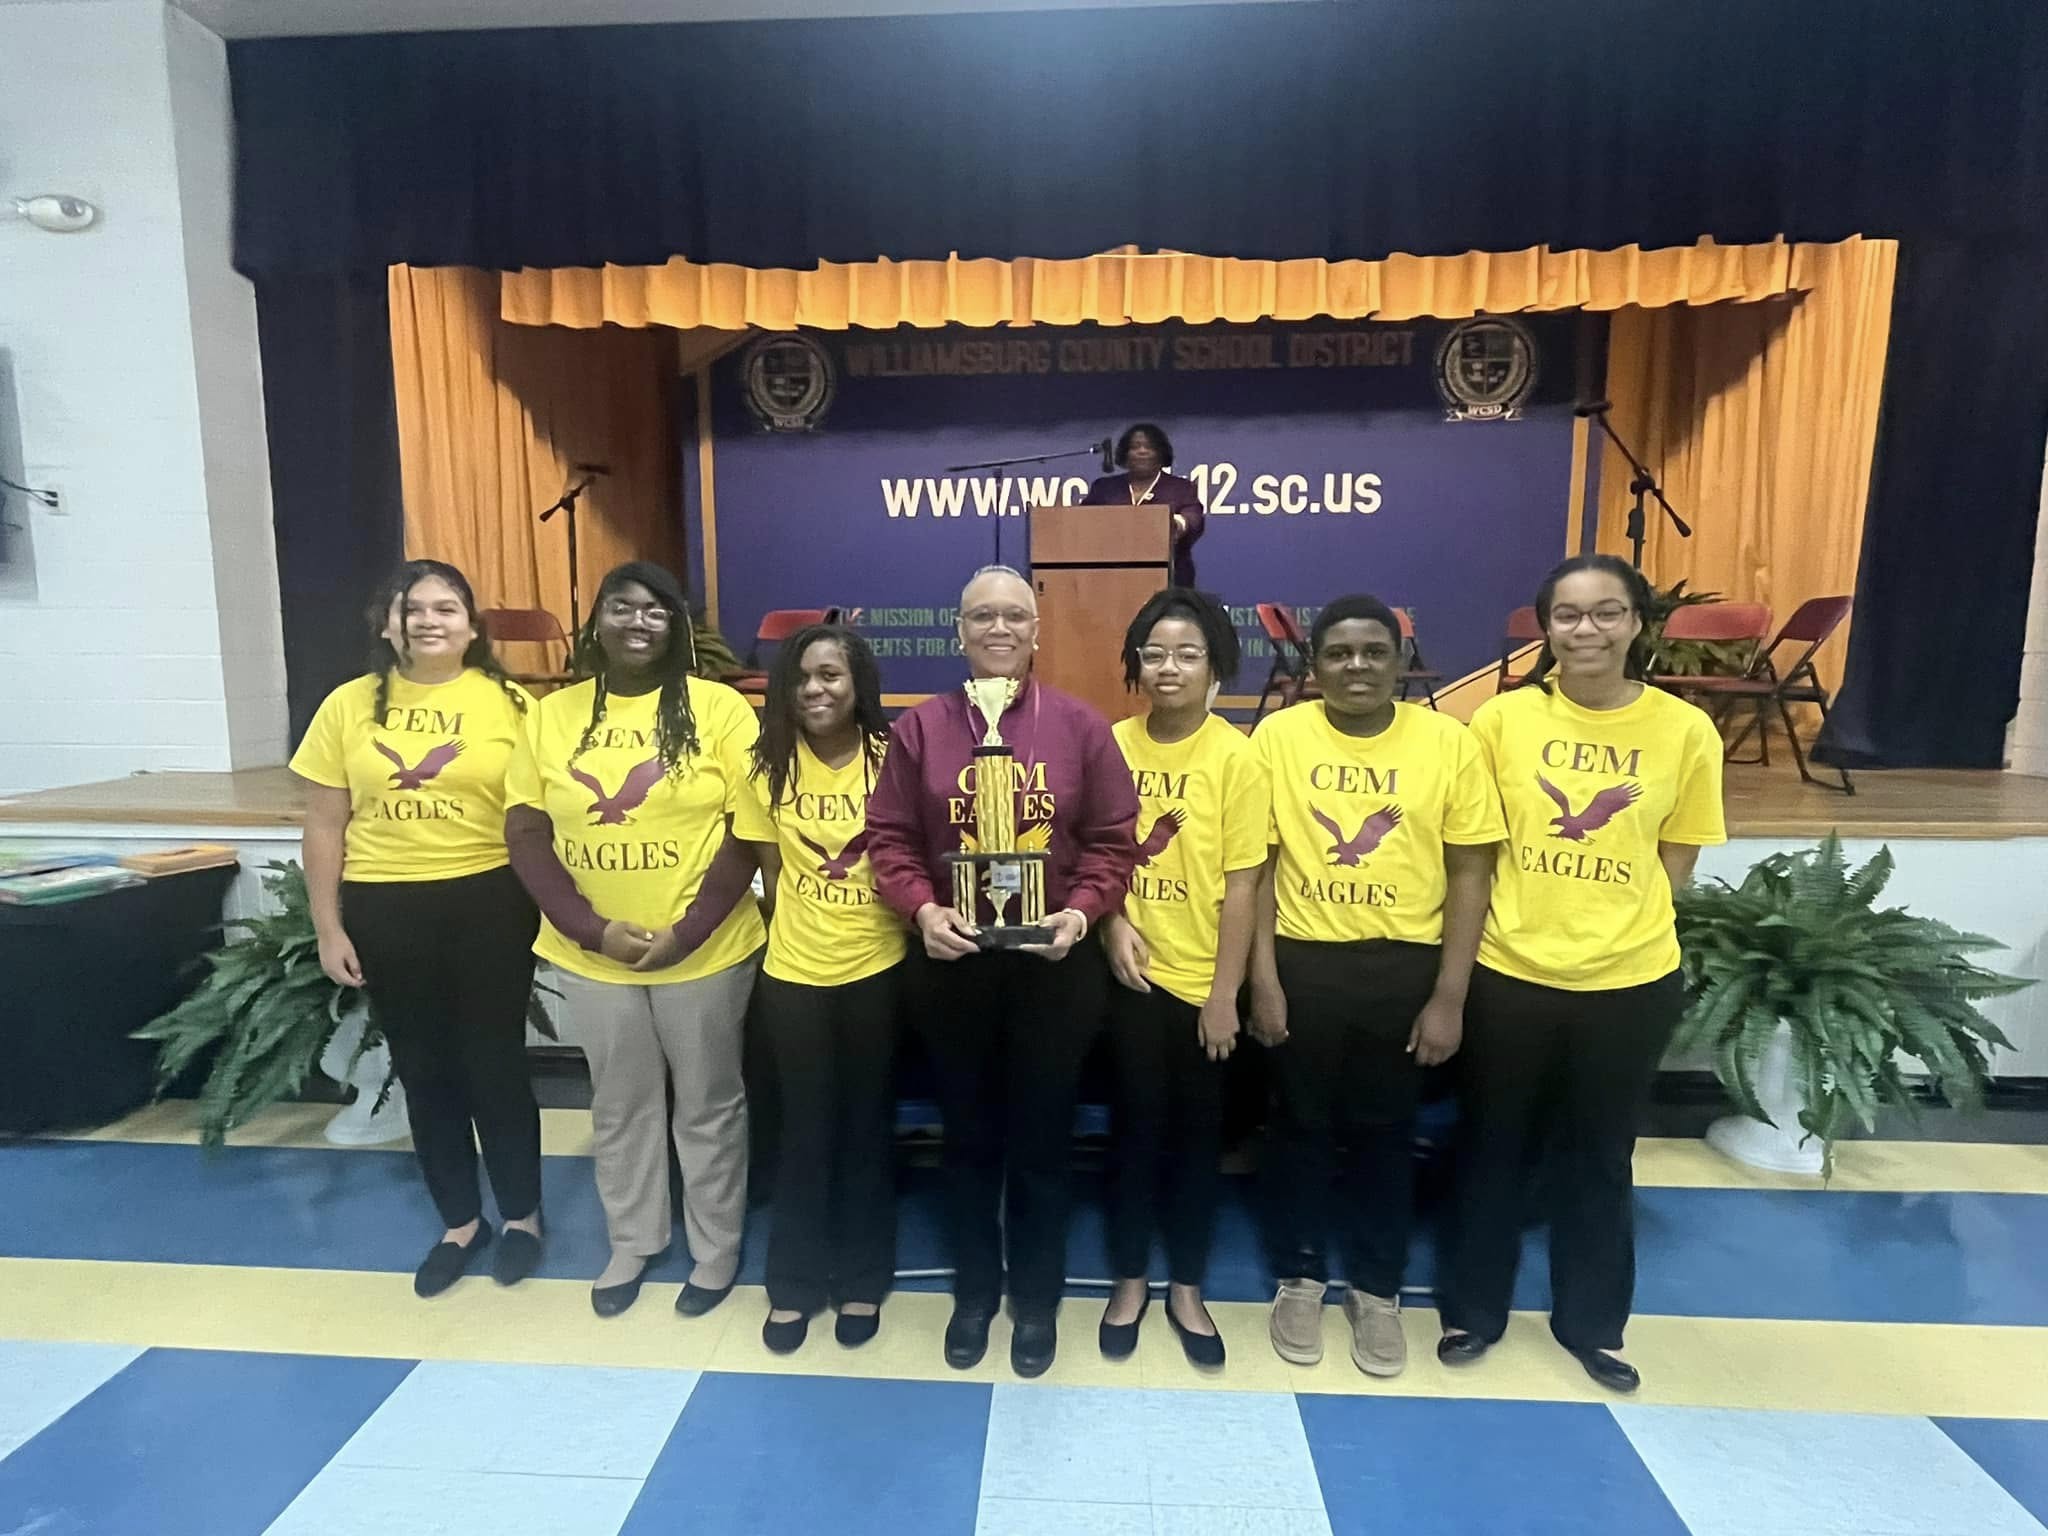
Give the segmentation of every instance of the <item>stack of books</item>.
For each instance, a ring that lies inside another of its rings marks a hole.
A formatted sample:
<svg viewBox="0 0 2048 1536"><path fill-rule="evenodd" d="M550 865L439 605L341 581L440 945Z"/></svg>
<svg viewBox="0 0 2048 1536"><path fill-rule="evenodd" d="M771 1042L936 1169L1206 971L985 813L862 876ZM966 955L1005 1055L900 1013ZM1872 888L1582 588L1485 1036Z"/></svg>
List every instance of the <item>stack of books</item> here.
<svg viewBox="0 0 2048 1536"><path fill-rule="evenodd" d="M72 901L142 883L144 876L122 867L110 854L0 854L0 905L37 906Z"/></svg>

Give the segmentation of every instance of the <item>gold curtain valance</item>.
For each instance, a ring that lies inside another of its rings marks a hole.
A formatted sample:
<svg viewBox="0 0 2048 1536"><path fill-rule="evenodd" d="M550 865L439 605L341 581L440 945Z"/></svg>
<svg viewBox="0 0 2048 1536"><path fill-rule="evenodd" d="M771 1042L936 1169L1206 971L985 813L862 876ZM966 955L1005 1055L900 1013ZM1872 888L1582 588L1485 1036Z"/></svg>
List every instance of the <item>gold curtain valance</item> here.
<svg viewBox="0 0 2048 1536"><path fill-rule="evenodd" d="M1128 250L1077 260L995 259L822 263L813 271L702 265L676 258L660 266L521 270L501 277L501 317L516 324L776 330L968 326L1250 322L1259 320L1459 318L1477 313L1695 305L1773 298L1808 289L1828 247L1771 243L1728 247L1704 238L1692 246L1652 250L1530 250L1437 257L1394 255L1378 261L1256 261Z"/></svg>

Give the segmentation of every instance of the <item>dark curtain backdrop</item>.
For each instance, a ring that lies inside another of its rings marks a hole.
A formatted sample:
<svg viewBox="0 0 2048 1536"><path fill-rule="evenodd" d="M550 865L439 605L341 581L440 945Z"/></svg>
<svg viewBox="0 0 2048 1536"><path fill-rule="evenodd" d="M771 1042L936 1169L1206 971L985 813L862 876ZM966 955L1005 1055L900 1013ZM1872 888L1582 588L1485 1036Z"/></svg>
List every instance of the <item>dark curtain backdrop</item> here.
<svg viewBox="0 0 2048 1536"><path fill-rule="evenodd" d="M1524 248L1877 236L1957 242L1944 287L1899 302L1990 315L2037 302L2025 266L2048 242L2048 8L2037 0L1723 0L1711 6L1648 6L1637 0L1439 0L1427 5L1320 3L255 41L230 45L238 140L237 263L272 289L409 262L502 268L660 262L670 255L764 267L890 256L1077 256L1125 242L1244 257L1354 257ZM1894 369L1876 498L1898 483L1936 492L1907 536L2003 517L2000 542L2017 542L2033 514L1991 494L2041 455L2040 425L1935 437L1950 379ZM2020 643L1982 583L2026 580L2025 567L1930 595L1969 617L1943 676L1991 679ZM1892 711L1911 694L1859 681L1861 738L1879 760L1920 727ZM1916 669L1923 654L1884 636L1895 617L1866 600L1854 644ZM1943 691L1957 743L1979 741L2000 700ZM304 443L320 431L273 417L273 432ZM363 349L323 365L377 367Z"/></svg>

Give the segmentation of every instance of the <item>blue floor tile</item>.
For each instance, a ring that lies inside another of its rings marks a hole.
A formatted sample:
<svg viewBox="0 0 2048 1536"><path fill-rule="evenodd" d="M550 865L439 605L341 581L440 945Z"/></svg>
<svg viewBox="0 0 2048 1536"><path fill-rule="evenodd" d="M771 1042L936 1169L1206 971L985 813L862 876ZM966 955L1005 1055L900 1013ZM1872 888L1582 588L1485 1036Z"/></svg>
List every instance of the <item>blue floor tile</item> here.
<svg viewBox="0 0 2048 1536"><path fill-rule="evenodd" d="M142 1351L133 1347L80 1343L0 1340L0 1459L15 1450L136 1359Z"/></svg>
<svg viewBox="0 0 2048 1536"><path fill-rule="evenodd" d="M987 1385L715 1374L702 1377L622 1530L625 1536L731 1536L830 1531L836 1536L899 1536L906 1531L942 1536L974 1529L990 1400Z"/></svg>
<svg viewBox="0 0 2048 1536"><path fill-rule="evenodd" d="M1991 1476L2037 1520L2048 1526L2048 1422L1970 1418L1941 1418L1933 1422Z"/></svg>
<svg viewBox="0 0 2048 1536"><path fill-rule="evenodd" d="M1585 1405L1301 1395L1299 1407L1332 1530L1339 1536L1381 1532L1398 1536L1687 1536L1687 1529L1604 1408Z"/></svg>
<svg viewBox="0 0 2048 1536"><path fill-rule="evenodd" d="M0 1530L53 1536L260 1536L412 1368L409 1361L154 1350L135 1361L0 1463Z"/></svg>

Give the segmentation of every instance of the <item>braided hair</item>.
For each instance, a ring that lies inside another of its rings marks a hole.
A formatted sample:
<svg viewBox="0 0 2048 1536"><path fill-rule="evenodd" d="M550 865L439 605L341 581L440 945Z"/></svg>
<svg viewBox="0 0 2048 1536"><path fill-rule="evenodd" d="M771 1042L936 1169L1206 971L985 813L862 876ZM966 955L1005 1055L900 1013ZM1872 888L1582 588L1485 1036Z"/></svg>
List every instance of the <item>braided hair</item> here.
<svg viewBox="0 0 2048 1536"><path fill-rule="evenodd" d="M1537 659L1527 679L1550 692L1553 684L1545 679L1558 665L1548 635L1552 607L1557 587L1566 577L1586 571L1608 575L1620 581L1626 590L1632 611L1646 626L1653 613L1654 593L1643 573L1627 561L1610 554L1588 554L1569 558L1550 570L1539 587L1534 605L1539 625L1545 636ZM1647 682L1650 676L1650 643L1646 627L1632 642L1624 662L1624 675L1633 680Z"/></svg>
<svg viewBox="0 0 2048 1536"><path fill-rule="evenodd" d="M371 719L373 726L381 726L389 703L393 675L401 672L410 652L405 637L404 599L425 579L439 579L450 587L462 601L474 634L462 657L464 666L480 671L499 685L521 714L526 710L526 697L514 684L495 655L485 622L478 610L472 587L462 572L449 563L428 559L418 559L404 562L378 590L365 613L372 640L369 669L378 679ZM396 644L387 636L396 608L398 640Z"/></svg>
<svg viewBox="0 0 2048 1536"><path fill-rule="evenodd" d="M1240 642L1226 611L1214 596L1189 588L1168 587L1155 594L1140 609L1126 631L1121 652L1127 689L1138 686L1141 668L1139 654L1158 622L1178 618L1194 624L1204 637L1212 679L1220 685L1233 681L1240 666Z"/></svg>
<svg viewBox="0 0 2048 1536"><path fill-rule="evenodd" d="M854 721L861 734L866 786L871 790L890 738L890 725L882 703L879 670L871 647L863 637L844 625L822 624L802 628L780 647L771 666L762 715L761 732L752 750L754 776L767 778L771 809L780 806L793 790L798 772L798 745L802 737L797 698L803 679L803 658L812 645L823 641L836 644L844 656L854 691Z"/></svg>
<svg viewBox="0 0 2048 1536"><path fill-rule="evenodd" d="M609 692L606 657L598 634L598 616L606 601L630 583L643 586L670 617L669 641L652 668L660 683L656 714L656 748L667 778L680 778L687 760L698 753L701 746L689 693L689 680L696 667L696 648L687 600L681 582L665 568L647 561L630 561L615 568L602 579L589 613L574 639L574 669L595 678L591 715L570 761L571 765L593 746L597 730L605 717Z"/></svg>

